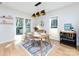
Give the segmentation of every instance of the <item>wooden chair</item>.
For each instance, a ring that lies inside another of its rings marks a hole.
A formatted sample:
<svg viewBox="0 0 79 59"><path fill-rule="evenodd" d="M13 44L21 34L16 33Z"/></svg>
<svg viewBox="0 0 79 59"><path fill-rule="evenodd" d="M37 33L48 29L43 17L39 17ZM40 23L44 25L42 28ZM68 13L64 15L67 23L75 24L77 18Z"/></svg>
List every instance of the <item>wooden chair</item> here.
<svg viewBox="0 0 79 59"><path fill-rule="evenodd" d="M42 49L44 44L43 44L43 41L46 41L47 38L49 43L51 45L51 43L49 38L49 35L46 34L44 30L43 31L39 30L38 34L35 34L35 32L32 32L32 33L28 33L25 35L25 38L24 38L25 40L29 40L32 39L33 40L33 45L36 44L36 41L39 41L40 42L40 45L39 46L40 46L41 54L42 55ZM43 31L44 31L44 32Z"/></svg>
<svg viewBox="0 0 79 59"><path fill-rule="evenodd" d="M51 46L51 43L49 37L46 33L41 33L38 35L34 35L33 33L33 40L35 41L39 41L40 42L40 46L41 54L42 56L42 50L44 43L43 45L44 40L45 42L47 38L49 43ZM35 44L35 43L34 42L34 44Z"/></svg>

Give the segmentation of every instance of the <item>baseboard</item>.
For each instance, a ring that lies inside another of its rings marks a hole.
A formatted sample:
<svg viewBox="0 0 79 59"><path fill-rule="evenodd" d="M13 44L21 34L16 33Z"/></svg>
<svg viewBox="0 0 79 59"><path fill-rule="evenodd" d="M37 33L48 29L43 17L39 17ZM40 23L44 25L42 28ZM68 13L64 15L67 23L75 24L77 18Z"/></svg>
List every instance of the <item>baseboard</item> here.
<svg viewBox="0 0 79 59"><path fill-rule="evenodd" d="M77 46L77 50L79 50L79 46Z"/></svg>
<svg viewBox="0 0 79 59"><path fill-rule="evenodd" d="M6 41L0 42L0 44L8 43L9 42L13 42L15 40L8 40Z"/></svg>
<svg viewBox="0 0 79 59"><path fill-rule="evenodd" d="M55 41L60 42L60 40L50 39L51 40Z"/></svg>

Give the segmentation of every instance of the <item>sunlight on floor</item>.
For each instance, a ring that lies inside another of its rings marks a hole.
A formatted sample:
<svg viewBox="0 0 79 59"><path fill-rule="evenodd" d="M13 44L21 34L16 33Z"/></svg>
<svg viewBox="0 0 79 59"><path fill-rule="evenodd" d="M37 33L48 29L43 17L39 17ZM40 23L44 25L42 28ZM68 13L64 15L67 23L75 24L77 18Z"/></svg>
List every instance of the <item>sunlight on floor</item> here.
<svg viewBox="0 0 79 59"><path fill-rule="evenodd" d="M16 35L15 38L15 44L16 44L20 43L22 39L22 35Z"/></svg>

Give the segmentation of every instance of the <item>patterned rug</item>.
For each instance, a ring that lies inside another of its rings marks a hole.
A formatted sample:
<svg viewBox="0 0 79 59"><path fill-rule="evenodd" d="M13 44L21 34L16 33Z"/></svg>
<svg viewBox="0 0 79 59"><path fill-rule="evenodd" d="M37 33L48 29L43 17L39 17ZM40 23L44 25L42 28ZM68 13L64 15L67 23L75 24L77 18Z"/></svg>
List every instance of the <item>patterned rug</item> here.
<svg viewBox="0 0 79 59"><path fill-rule="evenodd" d="M32 41L23 42L22 45L24 48L30 52L32 56L46 56L48 53L54 46L50 45L49 43L44 41L43 44L42 51L42 55L41 52L40 45L40 41L36 41L30 40Z"/></svg>

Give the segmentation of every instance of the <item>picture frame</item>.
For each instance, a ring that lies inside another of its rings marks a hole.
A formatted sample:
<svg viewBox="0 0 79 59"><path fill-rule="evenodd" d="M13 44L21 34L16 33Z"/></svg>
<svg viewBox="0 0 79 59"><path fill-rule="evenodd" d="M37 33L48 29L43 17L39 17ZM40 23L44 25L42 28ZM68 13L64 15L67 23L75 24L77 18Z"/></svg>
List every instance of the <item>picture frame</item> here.
<svg viewBox="0 0 79 59"><path fill-rule="evenodd" d="M64 26L64 30L68 30L69 31L73 29L72 24L70 23L65 23Z"/></svg>

